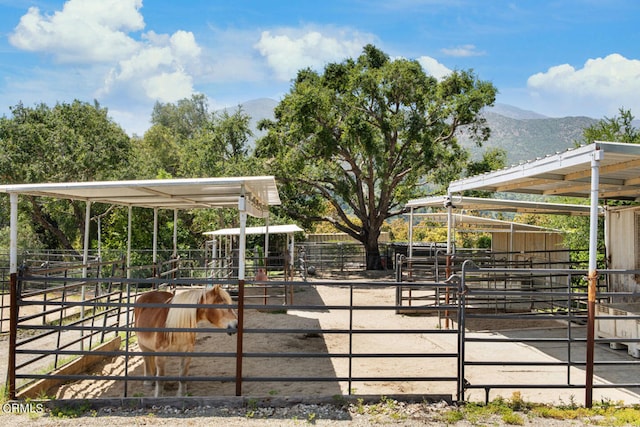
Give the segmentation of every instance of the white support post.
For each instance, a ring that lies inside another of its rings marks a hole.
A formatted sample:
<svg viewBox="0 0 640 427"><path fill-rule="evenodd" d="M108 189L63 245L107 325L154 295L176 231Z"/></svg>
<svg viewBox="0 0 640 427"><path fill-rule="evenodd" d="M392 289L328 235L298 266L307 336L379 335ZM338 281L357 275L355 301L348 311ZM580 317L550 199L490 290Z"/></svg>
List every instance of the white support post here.
<svg viewBox="0 0 640 427"><path fill-rule="evenodd" d="M178 224L178 210L174 208L173 215L173 254L172 254L175 259L177 256L177 246Z"/></svg>
<svg viewBox="0 0 640 427"><path fill-rule="evenodd" d="M129 206L128 213L128 217L127 252L127 260L126 264L127 272L127 278L130 278L131 272L130 273L131 261L131 257L132 235L132 206Z"/></svg>
<svg viewBox="0 0 640 427"><path fill-rule="evenodd" d="M18 193L10 193L10 264L10 273L17 273L17 259L18 237L17 231L18 229Z"/></svg>
<svg viewBox="0 0 640 427"><path fill-rule="evenodd" d="M289 251L289 258L287 261L289 264L289 270L290 278L293 279L295 266L295 245L294 236L292 235L290 240ZM289 278L285 278L285 280L289 280Z"/></svg>
<svg viewBox="0 0 640 427"><path fill-rule="evenodd" d="M238 266L238 280L245 280L245 264L246 242L246 225L247 221L246 200L244 194L239 197L238 207L239 207L240 226L239 241Z"/></svg>
<svg viewBox="0 0 640 427"><path fill-rule="evenodd" d="M594 151L591 163L591 178L590 201L590 224L589 247L589 274L594 273L594 275L597 268L597 249L598 227L598 221L599 181L599 166L603 153L599 150Z"/></svg>
<svg viewBox="0 0 640 427"><path fill-rule="evenodd" d="M88 260L89 244L90 240L89 237L91 216L90 218L91 206L91 202L87 201L85 204L85 224L84 231L83 254L83 277L87 278L87 268Z"/></svg>
<svg viewBox="0 0 640 427"><path fill-rule="evenodd" d="M269 217L267 216L265 220L265 233L264 250L263 259L264 263L265 273L267 270L267 262L269 251Z"/></svg>
<svg viewBox="0 0 640 427"><path fill-rule="evenodd" d="M412 207L410 208L409 223L409 228L408 237L409 243L407 255L408 255L408 258L412 258L413 250L413 232L414 212L414 208Z"/></svg>
<svg viewBox="0 0 640 427"><path fill-rule="evenodd" d="M453 207L451 195L449 194L445 203L445 207L447 208L447 255L451 254L452 247L453 231Z"/></svg>
<svg viewBox="0 0 640 427"><path fill-rule="evenodd" d="M90 220L91 202L87 201L85 204L85 220L83 250L83 278L87 278L88 272L87 264L88 264L89 241L90 225ZM86 285L83 284L81 288L81 302L84 303L86 298ZM81 320L85 320L85 306L82 304L80 316ZM82 340L80 344L81 350L84 350L84 340ZM83 330L79 332L81 336L84 336L84 332Z"/></svg>
<svg viewBox="0 0 640 427"><path fill-rule="evenodd" d="M154 208L153 211L153 239L152 256L152 260L154 267L156 266L157 258L157 254L158 232L158 208Z"/></svg>

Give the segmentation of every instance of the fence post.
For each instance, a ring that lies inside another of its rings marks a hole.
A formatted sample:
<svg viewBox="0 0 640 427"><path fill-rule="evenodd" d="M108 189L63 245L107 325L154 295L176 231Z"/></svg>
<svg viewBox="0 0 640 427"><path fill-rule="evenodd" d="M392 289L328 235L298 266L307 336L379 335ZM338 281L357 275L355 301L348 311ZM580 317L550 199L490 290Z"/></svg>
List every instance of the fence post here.
<svg viewBox="0 0 640 427"><path fill-rule="evenodd" d="M238 293L237 334L236 363L236 396L242 396L242 386L243 342L244 316L244 302L245 280L241 278L238 282Z"/></svg>
<svg viewBox="0 0 640 427"><path fill-rule="evenodd" d="M17 273L10 273L10 311L9 334L9 353L8 364L7 381L8 395L11 400L16 399L16 357L18 313L17 300Z"/></svg>

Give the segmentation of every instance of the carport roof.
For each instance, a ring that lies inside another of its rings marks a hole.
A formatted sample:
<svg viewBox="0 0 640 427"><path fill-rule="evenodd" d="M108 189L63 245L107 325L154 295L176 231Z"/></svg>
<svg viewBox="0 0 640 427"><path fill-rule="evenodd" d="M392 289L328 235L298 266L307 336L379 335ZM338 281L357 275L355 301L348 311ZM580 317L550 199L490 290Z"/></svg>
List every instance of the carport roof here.
<svg viewBox="0 0 640 427"><path fill-rule="evenodd" d="M145 180L51 183L0 185L0 192L24 195L39 196L95 202L118 205L168 209L221 208L227 207L237 208L240 196L244 193L248 213L253 216L264 217L269 206L281 204L274 177L270 176L256 176L254 177L236 177Z"/></svg>
<svg viewBox="0 0 640 427"><path fill-rule="evenodd" d="M599 160L599 177L598 198L617 200L640 200L640 145L598 141L588 145L558 153L500 170L455 181L450 184L449 193L457 193L468 190L481 190L495 192L510 192L556 196L564 196L589 198L591 189L591 163L593 158Z"/></svg>
<svg viewBox="0 0 640 427"><path fill-rule="evenodd" d="M561 233L561 230L554 229L532 225L477 216L461 214L452 214L453 227L460 231L488 232L492 233L499 232L505 232L510 233L514 232L541 233ZM448 213L427 213L422 216L428 220L446 225L448 224Z"/></svg>
<svg viewBox="0 0 640 427"><path fill-rule="evenodd" d="M450 201L453 208L459 210L485 211L500 212L527 213L563 215L583 215L588 216L590 213L590 205L585 205L554 203L505 199L485 198L461 196L455 195L450 198L445 195L441 195L410 200L405 207L416 209L423 208L445 208Z"/></svg>
<svg viewBox="0 0 640 427"><path fill-rule="evenodd" d="M264 226L248 227L244 230L247 235L252 234L289 234L297 232L303 232L304 230L295 224L288 224L286 225L272 225L268 227ZM226 228L202 233L207 236L235 236L239 235L241 231L240 228Z"/></svg>

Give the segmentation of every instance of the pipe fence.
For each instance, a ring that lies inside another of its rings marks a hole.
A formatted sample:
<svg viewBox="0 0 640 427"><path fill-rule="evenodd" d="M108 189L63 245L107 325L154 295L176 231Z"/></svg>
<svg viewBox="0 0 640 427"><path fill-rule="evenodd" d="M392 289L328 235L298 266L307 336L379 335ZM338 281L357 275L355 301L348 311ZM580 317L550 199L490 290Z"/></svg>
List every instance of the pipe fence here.
<svg viewBox="0 0 640 427"><path fill-rule="evenodd" d="M312 389L318 395L447 395L460 402L478 398L477 391L487 400L495 393L526 390L569 392L585 389L586 318L584 280L585 270L483 269L469 264L443 282L411 282L412 289L426 297L412 306L410 314L397 300L407 282L379 280L218 281L232 294L239 321L235 336L228 338L223 330L208 327L182 328L177 332L198 331L199 342L191 356L195 367L187 377L169 373L162 381L186 381L192 397L219 395L258 397ZM212 279L162 277L149 279L76 277L72 274L47 274L31 268L11 277L11 319L7 384L11 398L57 397L64 398L136 397L152 395L152 389L144 387L140 351L137 346L133 312L138 294L162 286L179 290L213 285ZM621 314L619 301L637 298L637 294L599 291L596 322L595 388L603 393L597 395L634 397L640 389L640 381L635 373L638 367L637 350L640 345L640 314L629 309ZM538 275L563 279L564 287L533 288L495 286L500 281ZM634 274L638 272L600 271L603 282L608 274ZM156 354L173 358L184 355L178 352Z"/></svg>

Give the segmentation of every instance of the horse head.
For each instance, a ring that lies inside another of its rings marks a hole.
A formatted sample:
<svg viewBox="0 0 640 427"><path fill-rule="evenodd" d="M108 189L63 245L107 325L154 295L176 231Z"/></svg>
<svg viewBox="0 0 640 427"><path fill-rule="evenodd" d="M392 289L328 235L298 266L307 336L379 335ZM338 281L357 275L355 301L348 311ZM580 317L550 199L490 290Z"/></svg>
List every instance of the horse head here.
<svg viewBox="0 0 640 427"><path fill-rule="evenodd" d="M225 308L210 308L203 309L205 320L217 327L227 329L229 335L235 333L238 325L236 310L229 307ZM219 285L215 285L212 289L208 290L203 296L201 302L204 304L211 304L232 305L233 303L230 295Z"/></svg>

